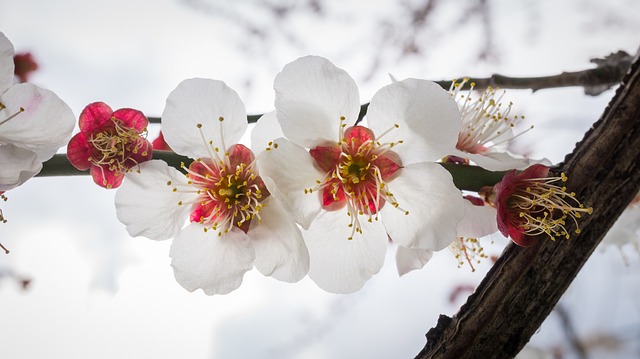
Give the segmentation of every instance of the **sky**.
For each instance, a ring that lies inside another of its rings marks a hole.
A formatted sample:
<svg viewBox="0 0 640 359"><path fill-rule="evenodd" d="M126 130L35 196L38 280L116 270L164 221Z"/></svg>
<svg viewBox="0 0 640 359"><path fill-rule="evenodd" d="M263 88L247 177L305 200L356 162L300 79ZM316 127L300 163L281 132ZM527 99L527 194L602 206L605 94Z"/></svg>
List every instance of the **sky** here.
<svg viewBox="0 0 640 359"><path fill-rule="evenodd" d="M443 250L423 269L398 278L391 249L383 270L369 281L361 291L348 295L326 294L307 278L295 284L286 284L250 271L239 289L227 295L208 297L200 291L189 293L175 282L169 263L169 241L160 242L130 237L116 218L112 192L95 186L88 176L57 178L35 178L10 193L2 208L9 222L0 226L0 241L13 252L0 258L0 267L33 280L26 292L11 280L0 280L0 357L7 358L64 357L69 358L172 357L205 358L390 358L414 357L425 343L424 335L441 314L453 315L467 296L449 297L457 286L476 286L491 264L484 262L474 274L466 267L458 269L451 254ZM486 38L479 17L466 13L471 2L453 1L436 9L429 26L414 35L422 51L403 57L394 44L409 32L406 11L381 2L345 1L324 3L322 18L304 9L276 22L252 1L223 1L133 0L91 1L69 0L0 0L0 30L12 41L17 52L31 51L41 65L30 81L57 93L78 115L86 104L102 100L114 108L133 107L150 116L160 116L168 93L185 78L202 77L222 80L237 91L250 113L262 113L273 109L273 79L286 63L306 54L323 55L351 74L359 85L362 102L368 101L376 90L396 78L416 77L436 80L501 73L513 76L535 76L590 68L589 59L620 50L635 53L639 46L640 6L636 1L490 1L492 53L484 59L477 58ZM626 340L618 351L595 352L602 358L628 358L639 353L640 310L635 299L640 294L638 254L626 247L627 263L615 247L594 254L562 300L582 338L593 338L605 332ZM535 158L547 157L554 163L562 160L605 108L614 91L610 90L596 97L585 96L579 88L508 92L506 97L514 103L514 112L526 115L525 128L534 123L534 130L519 138L514 148ZM548 351L565 343L557 315L553 313L531 341L531 345ZM506 241L498 235L484 240L486 252L498 255ZM245 24L254 24L258 35L249 37ZM151 126L150 139L160 130Z"/></svg>

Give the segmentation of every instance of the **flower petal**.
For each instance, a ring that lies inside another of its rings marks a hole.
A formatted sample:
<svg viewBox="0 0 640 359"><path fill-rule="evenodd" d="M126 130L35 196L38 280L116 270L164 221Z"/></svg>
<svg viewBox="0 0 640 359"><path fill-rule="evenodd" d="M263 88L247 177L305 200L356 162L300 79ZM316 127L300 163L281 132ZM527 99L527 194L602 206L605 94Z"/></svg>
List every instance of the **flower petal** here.
<svg viewBox="0 0 640 359"><path fill-rule="evenodd" d="M4 34L0 31L0 94L6 90L13 85L14 81L14 48L12 44Z"/></svg>
<svg viewBox="0 0 640 359"><path fill-rule="evenodd" d="M244 273L252 268L255 255L251 242L243 232L236 228L220 237L213 232L204 233L202 224L192 223L183 229L173 241L170 249L171 263L176 281L190 292L200 288L208 295L221 294L226 294L238 288L242 281Z"/></svg>
<svg viewBox="0 0 640 359"><path fill-rule="evenodd" d="M162 116L162 126L165 139L168 145L177 153L193 158L209 158L209 140L213 147L225 152L229 146L237 143L247 129L246 111L243 103L236 92L221 81L206 79L196 78L182 81L169 95ZM197 125L201 125L200 130Z"/></svg>
<svg viewBox="0 0 640 359"><path fill-rule="evenodd" d="M142 112L138 110L128 108L124 108L115 111L112 116L120 120L125 127L129 128L134 129L139 132L141 132L147 128L148 124L148 120Z"/></svg>
<svg viewBox="0 0 640 359"><path fill-rule="evenodd" d="M264 276L271 276L278 280L288 282L296 282L306 275L309 269L309 255L298 227L277 199L272 197L263 202L264 206L260 213L262 221L255 228L251 228L248 233L256 253L255 266Z"/></svg>
<svg viewBox="0 0 640 359"><path fill-rule="evenodd" d="M347 125L355 123L359 112L359 92L354 80L343 70L338 68L325 58L314 56L306 56L298 59L286 65L276 77L274 83L274 88L276 92L275 103L278 120L286 137L293 142L303 147L310 148L331 143L335 143L339 140L340 118L345 116Z"/></svg>
<svg viewBox="0 0 640 359"><path fill-rule="evenodd" d="M461 116L456 103L448 92L444 90L438 85L430 81L413 79L407 79L386 86L379 90L372 98L367 114L367 119L369 126L377 136L392 128L384 137L382 142L403 142L394 148L404 165L418 162L439 160L453 150L457 142L458 134L461 127ZM399 128L393 128L397 123Z"/></svg>
<svg viewBox="0 0 640 359"><path fill-rule="evenodd" d="M432 163L417 163L405 167L397 172L397 177L387 184L388 190L393 193L399 205L399 209L391 205L386 205L381 209L382 219L388 234L395 243L404 247L428 249L438 251L448 246L456 237L456 228L464 214L464 205L461 193L454 185L450 174L438 164ZM405 215L406 210L409 214Z"/></svg>
<svg viewBox="0 0 640 359"><path fill-rule="evenodd" d="M311 225L308 231L303 233L310 257L310 264L309 277L321 288L332 293L350 293L359 290L374 274L378 273L384 262L386 252L388 245L388 238L382 225L379 221L367 222L363 217L361 222L363 234L354 233L352 241L347 239L351 235L352 229L348 226L350 219L343 210L332 212L323 212Z"/></svg>
<svg viewBox="0 0 640 359"><path fill-rule="evenodd" d="M109 121L113 114L113 111L110 106L103 102L95 102L86 106L82 111L79 117L79 127L82 132L88 133L102 128L105 123Z"/></svg>
<svg viewBox="0 0 640 359"><path fill-rule="evenodd" d="M309 150L309 154L313 157L316 163L321 170L325 172L330 172L335 169L341 160L341 150L340 146L318 146Z"/></svg>
<svg viewBox="0 0 640 359"><path fill-rule="evenodd" d="M144 236L151 239L162 240L174 237L184 226L188 217L190 208L188 205L178 205L180 201L187 203L198 196L193 193L186 193L172 190L178 185L186 185L186 179L184 175L161 160L151 160L140 165L140 173L134 171L125 175L126 179L116 193L115 199L116 213L119 221L126 225L126 229L131 236ZM172 185L167 185L170 180Z"/></svg>
<svg viewBox="0 0 640 359"><path fill-rule="evenodd" d="M37 153L39 162L45 161L51 158L59 148L67 144L70 138L75 122L75 117L69 107L56 95L52 92L27 83L14 85L0 96L0 102L6 106L0 113L0 123L11 115L18 113L15 117L2 124L0 134L0 143L11 143ZM20 112L21 107L25 110Z"/></svg>
<svg viewBox="0 0 640 359"><path fill-rule="evenodd" d="M403 275L415 270L423 268L426 263L433 257L433 251L427 249L411 248L406 248L398 245L396 253L396 263L397 269L399 276L403 276Z"/></svg>
<svg viewBox="0 0 640 359"><path fill-rule="evenodd" d="M269 192L278 194L278 196L293 213L296 221L304 228L309 228L310 223L318 214L321 208L320 192L306 193L306 189L316 186L316 181L324 179L325 174L315 167L315 161L305 149L285 139L281 138L274 141L274 148L269 151L263 152L257 162L261 176L270 178L278 190ZM264 182L269 185L269 181Z"/></svg>
<svg viewBox="0 0 640 359"><path fill-rule="evenodd" d="M473 238L479 238L494 233L498 231L497 224L497 212L495 208L487 205L480 206L474 205L469 200L464 200L464 218L458 223L457 230L457 235L460 237Z"/></svg>
<svg viewBox="0 0 640 359"><path fill-rule="evenodd" d="M547 158L538 160L517 156L507 152L491 152L480 154L476 154L468 153L456 150L453 154L468 159L477 165L490 171L505 171L513 169L522 170L527 168L535 164L551 165L551 162Z"/></svg>
<svg viewBox="0 0 640 359"><path fill-rule="evenodd" d="M127 168L134 170L136 170L138 165L144 162L151 160L153 156L153 147L152 143L143 137L139 137L135 139L136 145L132 147L138 150L128 152L128 157L125 162Z"/></svg>
<svg viewBox="0 0 640 359"><path fill-rule="evenodd" d="M640 253L640 232L638 231L640 226L640 205L631 203L622 213L604 237L599 247L602 249L609 245L615 245L622 249L622 246L628 243L632 243L638 253Z"/></svg>
<svg viewBox="0 0 640 359"><path fill-rule="evenodd" d="M39 173L42 167L41 162L37 160L37 154L32 151L18 147L12 144L0 145L0 174L0 191L6 191L14 188L22 184L32 177Z"/></svg>
<svg viewBox="0 0 640 359"><path fill-rule="evenodd" d="M72 137L69 142L67 146L67 151L66 155L72 165L76 168L83 171L89 169L91 162L89 162L89 158L91 155L91 150L87 142L87 138L83 132L79 132Z"/></svg>
<svg viewBox="0 0 640 359"><path fill-rule="evenodd" d="M90 173L95 183L100 186L107 189L118 188L122 183L124 178L124 174L118 171L109 170L106 165L104 166L97 166L93 165L90 169Z"/></svg>
<svg viewBox="0 0 640 359"><path fill-rule="evenodd" d="M261 153L276 139L284 136L276 115L276 111L272 111L262 115L253 128L250 138L252 152L257 156Z"/></svg>

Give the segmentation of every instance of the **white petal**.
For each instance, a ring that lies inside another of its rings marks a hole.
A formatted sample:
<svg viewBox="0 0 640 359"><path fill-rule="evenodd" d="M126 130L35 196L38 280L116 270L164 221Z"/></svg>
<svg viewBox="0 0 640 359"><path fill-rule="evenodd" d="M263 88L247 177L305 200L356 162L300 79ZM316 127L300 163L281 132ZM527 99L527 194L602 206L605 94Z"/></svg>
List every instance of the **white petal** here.
<svg viewBox="0 0 640 359"><path fill-rule="evenodd" d="M395 243L404 247L429 249L435 251L445 248L456 238L456 228L464 214L464 205L461 193L454 185L450 173L436 163L418 163L404 167L398 171L398 176L388 183L387 189L394 194L400 208L395 208L388 202L381 210L382 219L389 235ZM405 216L405 210L410 213Z"/></svg>
<svg viewBox="0 0 640 359"><path fill-rule="evenodd" d="M297 144L307 148L312 148L322 144L335 143L339 140L340 117L344 116L348 125L355 123L359 112L359 93L354 80L343 70L338 68L325 58L314 56L308 56L296 60L285 66L281 73L276 76L274 83L274 88L276 92L275 103L278 119L287 138Z"/></svg>
<svg viewBox="0 0 640 359"><path fill-rule="evenodd" d="M168 145L177 153L193 158L210 158L208 141L212 141L212 146L224 151L230 146L238 142L247 129L247 120L245 107L237 93L223 82L215 80L195 78L182 81L168 96L162 116L162 124L163 134ZM198 124L203 126L198 130ZM225 120L219 121L220 116ZM204 140L200 137L202 132Z"/></svg>
<svg viewBox="0 0 640 359"><path fill-rule="evenodd" d="M201 224L193 223L183 229L172 243L170 251L171 263L176 281L190 292L200 288L208 295L221 294L226 294L238 288L242 282L244 273L252 268L255 255L251 242L243 232L235 228L222 236L218 236L215 231L204 232Z"/></svg>
<svg viewBox="0 0 640 359"><path fill-rule="evenodd" d="M27 83L14 85L0 96L0 102L7 107L0 111L0 122L17 113L15 117L0 125L0 144L14 143L19 146L33 151L37 153L39 161L45 161L51 158L59 148L67 144L70 138L76 119L68 105L52 92ZM21 107L24 111L20 112Z"/></svg>
<svg viewBox="0 0 640 359"><path fill-rule="evenodd" d="M293 220L285 210L276 198L268 198L261 212L261 223L248 231L248 235L252 242L256 253L255 266L263 275L270 276L281 281L290 282L297 282L306 275L309 269L309 255L301 234L300 230Z"/></svg>
<svg viewBox="0 0 640 359"><path fill-rule="evenodd" d="M631 205L624 210L602 240L601 247L608 245L616 245L620 247L628 243L633 243L637 250L640 238L638 231L640 227L640 206L636 204L637 205Z"/></svg>
<svg viewBox="0 0 640 359"><path fill-rule="evenodd" d="M186 184L186 177L173 167L169 167L164 161L153 160L140 164L140 174L135 171L126 174L122 185L118 188L115 198L116 213L119 221L126 225L126 229L131 236L144 236L151 239L164 240L176 236L185 225L190 209L189 205L177 205L181 201L186 204L197 196L192 193L185 193L180 191ZM167 185L168 181L171 181L171 185ZM172 191L177 187L178 191Z"/></svg>
<svg viewBox="0 0 640 359"><path fill-rule="evenodd" d="M491 152L483 154L473 154L455 150L458 151L451 154L468 159L472 162L481 167L490 171L505 171L513 169L523 170L534 164L539 164L551 165L551 162L547 159L538 160L517 156L507 152Z"/></svg>
<svg viewBox="0 0 640 359"><path fill-rule="evenodd" d="M281 138L274 141L278 148L263 152L257 162L261 177L271 178L277 189L276 194L294 214L296 222L304 228L309 228L310 223L318 214L321 208L320 192L305 193L305 189L316 187L316 180L324 180L325 174L315 167L315 161L307 150L285 139Z"/></svg>
<svg viewBox="0 0 640 359"><path fill-rule="evenodd" d="M4 34L0 32L0 94L6 90L13 85L14 79L14 49L12 44Z"/></svg>
<svg viewBox="0 0 640 359"><path fill-rule="evenodd" d="M269 143L280 137L284 137L284 134L277 119L275 110L265 114L258 120L251 133L251 151L257 156L264 151L269 145Z"/></svg>
<svg viewBox="0 0 640 359"><path fill-rule="evenodd" d="M384 262L386 252L388 245L388 238L382 225L377 220L370 223L361 216L361 221L363 234L354 234L352 240L348 240L353 228L348 227L349 217L344 210L331 212L323 212L312 224L308 231L302 232L309 251L310 261L309 277L321 288L329 292L338 293L350 293L359 290L374 274L378 273Z"/></svg>
<svg viewBox="0 0 640 359"><path fill-rule="evenodd" d="M455 146L461 125L461 115L455 102L449 93L433 82L424 80L408 79L385 86L373 96L367 112L367 121L374 134L378 135L398 124L398 128L392 130L384 136L381 142L392 142L405 141L395 148L404 165L418 162L438 160L449 154Z"/></svg>
<svg viewBox="0 0 640 359"><path fill-rule="evenodd" d="M480 206L473 205L470 201L464 199L464 218L458 223L457 230L457 235L460 237L473 238L479 238L494 233L498 231L497 224L497 213L496 209L488 205Z"/></svg>
<svg viewBox="0 0 640 359"><path fill-rule="evenodd" d="M406 248L398 245L396 253L396 263L398 274L401 276L415 270L423 268L426 263L433 257L433 251L427 249L411 248Z"/></svg>
<svg viewBox="0 0 640 359"><path fill-rule="evenodd" d="M37 155L35 152L9 144L10 145L0 145L0 169L0 191L6 191L14 188L22 184L32 177L39 173L42 167L42 163L37 160Z"/></svg>

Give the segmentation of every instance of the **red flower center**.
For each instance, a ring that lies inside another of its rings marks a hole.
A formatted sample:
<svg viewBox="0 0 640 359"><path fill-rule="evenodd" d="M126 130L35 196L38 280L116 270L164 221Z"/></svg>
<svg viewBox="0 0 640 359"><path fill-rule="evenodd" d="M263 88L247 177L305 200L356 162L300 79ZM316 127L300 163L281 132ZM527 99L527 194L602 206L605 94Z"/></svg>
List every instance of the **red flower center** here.
<svg viewBox="0 0 640 359"><path fill-rule="evenodd" d="M553 240L560 237L568 239L570 235L566 225L568 220L573 221L576 228L574 233L581 233L577 222L583 213L592 214L592 208L586 208L576 198L575 192L568 192L564 184L568 178L563 172L560 177L549 177L549 167L539 164L535 164L517 175L515 170L508 172L500 182L494 186L492 199L498 213L498 227L502 234L510 237L517 245L528 246L535 244L533 237L540 234L545 234Z"/></svg>
<svg viewBox="0 0 640 359"><path fill-rule="evenodd" d="M220 235L229 231L234 225L246 233L254 217L260 222L260 210L264 207L262 203L270 194L262 180L253 169L254 161L254 155L248 148L240 144L235 144L222 158L210 159L200 159L192 162L187 170L188 184L194 187L199 196L193 205L190 220L205 225L205 232L210 228Z"/></svg>
<svg viewBox="0 0 640 359"><path fill-rule="evenodd" d="M141 133L135 129L123 126L118 119L112 117L109 122L102 127L90 134L88 141L91 144L89 162L96 166L105 167L111 172L125 172L129 169L138 164L133 155L140 155L143 157L148 157L148 142L145 138L140 136Z"/></svg>
<svg viewBox="0 0 640 359"><path fill-rule="evenodd" d="M501 101L505 93L498 94L496 89L489 87L475 99L470 96L475 85L472 81L469 85L469 89L466 95L460 92L469 79L465 79L461 82L453 81L450 92L458 104L462 118L462 127L459 133L456 148L461 151L473 154L489 153L494 146L503 145L533 128L533 126L517 135L513 135L512 128L524 119L524 116L510 116L512 106L511 102L505 107Z"/></svg>
<svg viewBox="0 0 640 359"><path fill-rule="evenodd" d="M351 220L349 227L353 227L353 233L361 231L357 215L369 215L369 221L378 219L377 214L387 201L395 207L399 206L392 193L386 188L386 184L401 167L400 160L396 153L390 150L396 143L382 143L376 140L372 131L366 127L358 126L348 127L342 134L340 142L335 146L318 146L310 150L310 154L315 160L317 165L327 174L324 180L318 181L318 186L306 190L307 194L317 190L322 190L322 207L327 210L336 210L346 206ZM341 130L346 126L342 124Z"/></svg>

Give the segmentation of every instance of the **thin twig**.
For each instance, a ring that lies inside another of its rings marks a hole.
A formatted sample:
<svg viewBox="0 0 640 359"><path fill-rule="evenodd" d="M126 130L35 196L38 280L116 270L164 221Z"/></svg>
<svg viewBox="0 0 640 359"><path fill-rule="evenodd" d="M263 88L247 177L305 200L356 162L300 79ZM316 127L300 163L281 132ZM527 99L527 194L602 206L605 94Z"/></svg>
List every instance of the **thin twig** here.
<svg viewBox="0 0 640 359"><path fill-rule="evenodd" d="M468 85L475 82L475 90L483 90L489 87L508 89L529 89L535 92L539 90L564 87L583 87L587 95L597 95L618 84L627 72L633 60L632 56L622 50L608 56L604 59L595 59L591 61L597 64L596 68L573 72L563 72L557 75L534 77L512 77L496 74L486 78L469 77ZM357 122L361 121L365 115L369 104L365 103L361 107ZM452 84L451 80L434 81L448 91ZM263 114L247 115L248 123L256 123ZM157 117L148 117L150 123L160 123L161 119Z"/></svg>

